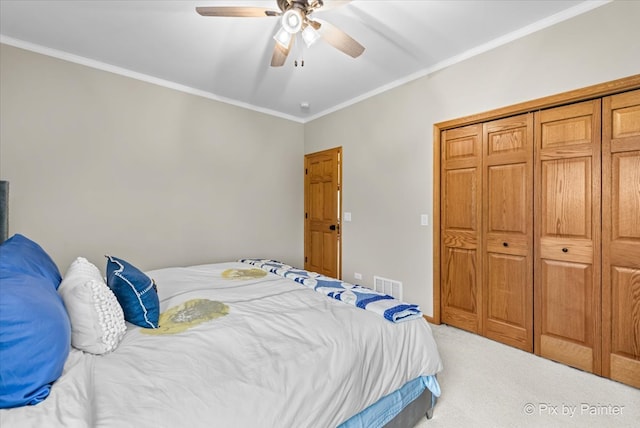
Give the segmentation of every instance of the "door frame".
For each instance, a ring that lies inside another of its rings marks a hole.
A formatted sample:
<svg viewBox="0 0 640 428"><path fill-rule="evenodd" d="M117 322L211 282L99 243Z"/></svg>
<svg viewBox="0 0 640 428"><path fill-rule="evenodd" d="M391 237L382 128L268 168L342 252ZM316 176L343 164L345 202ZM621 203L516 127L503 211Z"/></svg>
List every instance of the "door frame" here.
<svg viewBox="0 0 640 428"><path fill-rule="evenodd" d="M343 184L343 174L342 172L343 158L342 146L332 148L310 153L306 153L304 157L304 216L303 220L304 224L303 237L304 235L303 260L306 265L307 252L309 219L307 219L307 214L309 210L308 180L308 157L335 152L338 161L337 170L337 187L336 191L337 215L337 258L336 263L337 279L342 279L342 206Z"/></svg>
<svg viewBox="0 0 640 428"><path fill-rule="evenodd" d="M441 277L440 273L441 253L441 214L441 206L440 202L441 192L441 133L445 130L489 121L534 111L601 97L636 89L640 89L640 73L631 76L587 87L529 101L469 116L437 123L433 127L433 313L432 317L424 316L428 321L437 324L441 324Z"/></svg>

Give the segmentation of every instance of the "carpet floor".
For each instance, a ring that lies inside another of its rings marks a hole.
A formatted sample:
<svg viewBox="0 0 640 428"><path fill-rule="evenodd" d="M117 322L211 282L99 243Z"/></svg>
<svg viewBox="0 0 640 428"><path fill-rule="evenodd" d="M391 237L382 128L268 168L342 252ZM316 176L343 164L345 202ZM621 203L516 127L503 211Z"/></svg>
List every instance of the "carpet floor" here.
<svg viewBox="0 0 640 428"><path fill-rule="evenodd" d="M415 428L466 427L480 428L573 427L590 427L607 428L640 427L640 390L614 381L581 371L446 325L431 325L445 368L438 376L442 392L431 420L422 419Z"/></svg>

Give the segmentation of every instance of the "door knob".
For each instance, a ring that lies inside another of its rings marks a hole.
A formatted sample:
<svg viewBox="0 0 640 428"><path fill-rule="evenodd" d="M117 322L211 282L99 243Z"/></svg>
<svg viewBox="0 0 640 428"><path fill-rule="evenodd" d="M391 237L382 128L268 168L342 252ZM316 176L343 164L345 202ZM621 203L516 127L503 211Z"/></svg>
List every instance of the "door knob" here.
<svg viewBox="0 0 640 428"><path fill-rule="evenodd" d="M331 230L336 230L336 225L330 225L329 228Z"/></svg>

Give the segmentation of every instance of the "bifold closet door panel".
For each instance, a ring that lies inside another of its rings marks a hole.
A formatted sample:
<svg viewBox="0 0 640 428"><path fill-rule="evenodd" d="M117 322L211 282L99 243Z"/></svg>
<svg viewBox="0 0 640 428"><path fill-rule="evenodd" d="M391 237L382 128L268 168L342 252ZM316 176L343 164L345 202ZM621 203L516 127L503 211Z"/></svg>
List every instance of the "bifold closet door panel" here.
<svg viewBox="0 0 640 428"><path fill-rule="evenodd" d="M484 272L483 276L484 336L529 352L533 351L533 124L533 114L524 114L483 124L483 174L484 192L483 196Z"/></svg>
<svg viewBox="0 0 640 428"><path fill-rule="evenodd" d="M481 172L482 158L482 125L474 125L466 127L443 131L441 137L441 247L441 314L442 322L476 333L481 333L482 307L481 273L482 269L481 214L482 176Z"/></svg>
<svg viewBox="0 0 640 428"><path fill-rule="evenodd" d="M636 387L640 389L640 90L603 98L603 269L602 273L603 323L603 375Z"/></svg>
<svg viewBox="0 0 640 428"><path fill-rule="evenodd" d="M601 100L594 100L541 111L535 113L535 141L536 159L534 184L535 204L535 229L534 306L534 350L536 354L597 374L601 373L601 283L600 279L601 175Z"/></svg>

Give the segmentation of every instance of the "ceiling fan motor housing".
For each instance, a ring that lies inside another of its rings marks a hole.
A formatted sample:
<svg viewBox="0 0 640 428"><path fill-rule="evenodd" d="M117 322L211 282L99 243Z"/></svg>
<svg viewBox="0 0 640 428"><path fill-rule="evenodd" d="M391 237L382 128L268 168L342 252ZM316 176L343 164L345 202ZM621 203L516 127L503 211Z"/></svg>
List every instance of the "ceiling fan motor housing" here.
<svg viewBox="0 0 640 428"><path fill-rule="evenodd" d="M305 0L277 0L278 6L282 12L284 12L292 8L296 8L304 10L310 9L310 10L323 6L323 0L316 0L309 2Z"/></svg>

